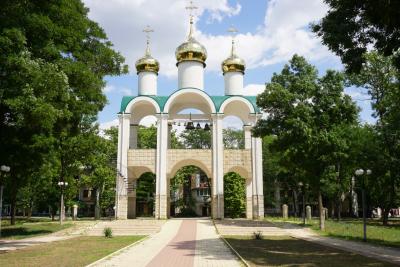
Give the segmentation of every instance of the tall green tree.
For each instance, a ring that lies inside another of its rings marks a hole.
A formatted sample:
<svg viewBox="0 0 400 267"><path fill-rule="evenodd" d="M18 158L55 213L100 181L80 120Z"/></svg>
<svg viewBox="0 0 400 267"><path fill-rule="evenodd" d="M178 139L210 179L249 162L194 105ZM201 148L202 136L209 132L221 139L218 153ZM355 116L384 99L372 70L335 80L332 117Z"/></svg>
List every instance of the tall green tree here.
<svg viewBox="0 0 400 267"><path fill-rule="evenodd" d="M223 137L224 147L227 149L243 149L245 140L244 139L244 131L240 129L230 128L225 128L227 129L223 129Z"/></svg>
<svg viewBox="0 0 400 267"><path fill-rule="evenodd" d="M246 204L246 184L245 179L238 174L234 172L230 172L224 175L224 204L225 216L233 218L237 218L243 215L246 209L245 202Z"/></svg>
<svg viewBox="0 0 400 267"><path fill-rule="evenodd" d="M313 31L322 38L322 42L326 45L341 58L348 71L353 72L359 72L366 59L362 56L372 47L386 56L390 56L400 49L400 2L395 0L383 0L379 1L373 0L324 0L329 9L328 12L322 20L312 26ZM400 71L400 54L397 54L394 58L397 67Z"/></svg>
<svg viewBox="0 0 400 267"><path fill-rule="evenodd" d="M374 111L374 116L377 120L375 127L377 133L376 140L380 145L376 147L385 160L384 165L386 168L386 172L380 175L377 172L374 176L376 181L380 183L380 188L386 192L383 199L381 197L381 203L383 210L383 218L384 224L387 224L390 208L394 207L399 202L400 168L400 94L400 70L393 65L393 61L391 57L386 57L376 52L371 52L364 55L365 61L359 74L355 75L350 75L350 82L355 85L366 89L371 98L372 108Z"/></svg>
<svg viewBox="0 0 400 267"><path fill-rule="evenodd" d="M123 63L124 59L120 54L114 51L104 32L98 24L88 18L88 10L80 0L55 0L45 1L23 0L7 0L2 2L0 17L0 46L1 51L0 68L1 72L0 89L1 142L4 147L0 156L0 160L12 167L9 192L12 205L12 222L14 224L16 196L19 188L27 183L26 178L42 164L44 156L51 150L58 163L58 180L69 180L76 168L75 152L79 150L77 137L82 133L89 133L98 112L106 105L106 96L101 92L105 84L103 77L107 75L117 75L127 71ZM84 154L81 149L79 156Z"/></svg>
<svg viewBox="0 0 400 267"><path fill-rule="evenodd" d="M258 121L253 133L259 136L276 135L276 146L285 152L285 156L292 165L305 172L304 177L308 177L309 183L318 195L319 209L321 215L323 213L322 193L324 189L322 181L331 170L336 161L332 156L337 153L341 141L337 133L339 128L357 123L358 108L348 95L344 94L344 78L342 74L329 69L324 76L319 78L316 68L308 63L303 57L295 55L279 74L274 73L270 83L266 83L266 90L257 97L257 104L268 114L267 118ZM324 218L320 215L320 227L324 230Z"/></svg>

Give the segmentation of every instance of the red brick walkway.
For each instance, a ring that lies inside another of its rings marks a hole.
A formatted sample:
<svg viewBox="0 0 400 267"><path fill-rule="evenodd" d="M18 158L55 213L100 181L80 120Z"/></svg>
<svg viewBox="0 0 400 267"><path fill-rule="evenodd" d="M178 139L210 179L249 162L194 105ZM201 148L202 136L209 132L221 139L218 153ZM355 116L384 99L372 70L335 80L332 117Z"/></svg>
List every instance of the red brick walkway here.
<svg viewBox="0 0 400 267"><path fill-rule="evenodd" d="M196 245L196 228L197 220L183 220L183 221L176 236L170 241L166 247L161 250L159 254L154 257L147 267L181 267L179 266L189 267L194 265L194 261Z"/></svg>

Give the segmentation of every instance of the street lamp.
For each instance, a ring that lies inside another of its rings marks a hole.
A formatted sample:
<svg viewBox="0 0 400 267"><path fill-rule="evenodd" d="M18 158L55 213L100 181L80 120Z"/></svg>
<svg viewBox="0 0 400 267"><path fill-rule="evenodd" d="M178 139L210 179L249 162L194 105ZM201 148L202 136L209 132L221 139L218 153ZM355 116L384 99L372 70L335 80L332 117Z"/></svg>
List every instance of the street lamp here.
<svg viewBox="0 0 400 267"><path fill-rule="evenodd" d="M68 187L68 182L60 181L59 183L58 181L58 186L60 186L61 190L60 208L60 214L59 219L61 225L65 216L64 198L64 190L67 185Z"/></svg>
<svg viewBox="0 0 400 267"><path fill-rule="evenodd" d="M363 241L365 242L367 241L366 224L366 210L365 187L365 182L364 180L361 188L362 190L362 196L363 214ZM358 169L355 171L355 175L358 177L359 177L365 174L368 175L369 175L373 172L372 171L368 169L365 171L362 169Z"/></svg>
<svg viewBox="0 0 400 267"><path fill-rule="evenodd" d="M0 179L0 238L1 236L1 228L2 212L2 208L3 192L3 183ZM10 172L10 167L5 165L2 165L0 168L1 172L7 173Z"/></svg>

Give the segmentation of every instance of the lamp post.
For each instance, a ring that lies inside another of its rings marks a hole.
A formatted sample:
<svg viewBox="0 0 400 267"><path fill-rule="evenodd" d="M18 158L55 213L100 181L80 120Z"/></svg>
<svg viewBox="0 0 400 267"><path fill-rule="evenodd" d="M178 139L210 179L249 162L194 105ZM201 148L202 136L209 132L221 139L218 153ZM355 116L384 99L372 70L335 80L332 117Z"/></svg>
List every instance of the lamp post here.
<svg viewBox="0 0 400 267"><path fill-rule="evenodd" d="M64 190L67 185L68 187L68 182L63 181L59 181L61 182L58 182L58 186L60 186L61 190L60 208L60 214L59 219L61 225L65 216L64 198Z"/></svg>
<svg viewBox="0 0 400 267"><path fill-rule="evenodd" d="M303 225L305 225L305 218L306 220L305 213L305 193L304 184L301 182L299 182L298 185L300 190L302 194L302 213Z"/></svg>
<svg viewBox="0 0 400 267"><path fill-rule="evenodd" d="M1 228L2 214L2 210L3 206L2 208L3 194L3 181L0 180L0 238L1 236ZM10 172L10 167L5 165L2 165L0 168L1 172L7 173Z"/></svg>
<svg viewBox="0 0 400 267"><path fill-rule="evenodd" d="M362 192L362 196L363 214L363 241L365 242L367 241L366 224L366 209L365 186L365 182L363 179L362 188L361 186ZM364 174L369 175L373 172L372 171L368 169L365 171L362 169L358 169L355 171L355 175L358 177L364 175Z"/></svg>

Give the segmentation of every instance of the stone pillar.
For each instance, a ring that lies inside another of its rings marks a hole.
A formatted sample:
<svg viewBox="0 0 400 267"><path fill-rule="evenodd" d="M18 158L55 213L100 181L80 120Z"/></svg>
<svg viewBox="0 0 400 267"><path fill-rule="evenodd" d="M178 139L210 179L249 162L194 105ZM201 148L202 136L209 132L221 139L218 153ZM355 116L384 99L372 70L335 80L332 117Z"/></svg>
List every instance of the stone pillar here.
<svg viewBox="0 0 400 267"><path fill-rule="evenodd" d="M251 149L251 131L252 127L249 125L244 125L243 127L244 133L244 137L245 147L243 148L247 149Z"/></svg>
<svg viewBox="0 0 400 267"><path fill-rule="evenodd" d="M283 219L288 219L288 206L287 204L283 204L282 207L282 215Z"/></svg>
<svg viewBox="0 0 400 267"><path fill-rule="evenodd" d="M253 184L253 219L260 219L264 218L264 207L263 184L263 177L262 146L262 142L261 138L252 137L252 162Z"/></svg>
<svg viewBox="0 0 400 267"><path fill-rule="evenodd" d="M167 187L167 178L166 174L167 168L167 157L168 135L168 114L159 114L157 120L157 138L156 171L156 211L155 217L159 219L167 219L167 194L168 196Z"/></svg>
<svg viewBox="0 0 400 267"><path fill-rule="evenodd" d="M211 116L213 121L212 134L212 167L213 171L212 198L212 214L213 218L222 219L224 218L224 206L223 175L224 177L223 168L223 152L224 148L223 141L223 136L222 131L223 127L222 122L223 114L215 114Z"/></svg>
<svg viewBox="0 0 400 267"><path fill-rule="evenodd" d="M127 195L128 163L127 161L128 155L129 142L130 132L130 113L123 113L119 115L119 120L118 143L117 168L116 193L116 202L115 213L116 219L127 219L127 206L128 202Z"/></svg>
<svg viewBox="0 0 400 267"><path fill-rule="evenodd" d="M72 219L75 220L77 219L78 209L78 205L74 204L73 206L73 210Z"/></svg>
<svg viewBox="0 0 400 267"><path fill-rule="evenodd" d="M137 142L138 126L137 124L130 124L130 131L129 144L129 148L132 149L137 149Z"/></svg>
<svg viewBox="0 0 400 267"><path fill-rule="evenodd" d="M308 204L306 207L306 218L307 220L311 220L312 218L312 211L310 206Z"/></svg>

